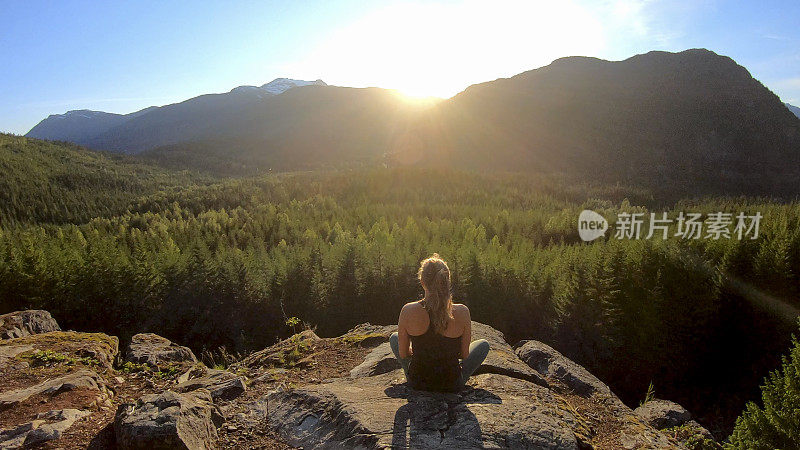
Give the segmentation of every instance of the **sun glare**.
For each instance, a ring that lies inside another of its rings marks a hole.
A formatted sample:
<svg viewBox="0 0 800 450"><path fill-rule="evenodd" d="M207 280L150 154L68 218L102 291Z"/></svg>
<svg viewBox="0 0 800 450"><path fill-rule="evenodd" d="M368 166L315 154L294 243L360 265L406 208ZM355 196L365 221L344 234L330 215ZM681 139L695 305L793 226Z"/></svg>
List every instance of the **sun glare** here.
<svg viewBox="0 0 800 450"><path fill-rule="evenodd" d="M583 7L569 1L551 2L507 0L495 2L490 7L484 2L471 1L452 3L403 3L372 12L336 31L306 59L286 68L287 73L311 76L325 74L325 82L349 86L374 86L398 90L410 97L451 97L471 84L511 75L545 65L557 58L567 55L595 55L604 43L601 22Z"/></svg>

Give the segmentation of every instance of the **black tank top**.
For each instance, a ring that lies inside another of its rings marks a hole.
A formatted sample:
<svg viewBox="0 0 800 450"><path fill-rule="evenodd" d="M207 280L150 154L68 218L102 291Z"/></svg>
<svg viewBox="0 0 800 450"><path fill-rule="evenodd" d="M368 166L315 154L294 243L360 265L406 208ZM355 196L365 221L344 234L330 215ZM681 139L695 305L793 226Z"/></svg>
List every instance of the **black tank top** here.
<svg viewBox="0 0 800 450"><path fill-rule="evenodd" d="M459 362L461 337L451 338L437 333L430 323L427 330L424 334L418 336L410 335L413 351L409 367L409 384L413 389L442 392L453 392L458 390L458 381L461 369Z"/></svg>

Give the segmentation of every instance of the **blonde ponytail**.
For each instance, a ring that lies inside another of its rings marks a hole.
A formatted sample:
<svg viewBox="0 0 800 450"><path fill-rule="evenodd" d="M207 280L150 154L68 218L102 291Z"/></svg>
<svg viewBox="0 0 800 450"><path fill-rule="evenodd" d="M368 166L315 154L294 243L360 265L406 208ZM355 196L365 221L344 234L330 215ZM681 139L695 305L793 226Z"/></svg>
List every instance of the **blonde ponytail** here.
<svg viewBox="0 0 800 450"><path fill-rule="evenodd" d="M422 261L418 273L418 278L427 291L425 306L430 316L431 324L436 332L442 333L447 329L448 319L453 318L452 311L452 299L450 270L445 261L440 258L438 254L434 253L433 255Z"/></svg>

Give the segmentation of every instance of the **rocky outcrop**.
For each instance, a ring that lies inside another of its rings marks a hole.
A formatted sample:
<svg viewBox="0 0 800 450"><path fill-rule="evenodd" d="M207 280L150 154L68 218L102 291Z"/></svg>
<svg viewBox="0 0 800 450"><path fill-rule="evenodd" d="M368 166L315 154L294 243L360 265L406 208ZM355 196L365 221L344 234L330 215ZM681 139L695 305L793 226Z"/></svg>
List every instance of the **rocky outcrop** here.
<svg viewBox="0 0 800 450"><path fill-rule="evenodd" d="M234 399L246 391L245 379L230 372L222 370L207 369L203 375L181 383L175 386L173 390L180 393L190 392L200 389L204 389L210 392L213 401L229 401Z"/></svg>
<svg viewBox="0 0 800 450"><path fill-rule="evenodd" d="M206 389L182 394L168 390L162 393L143 396L134 404L121 404L115 418L115 430L117 447L121 450L146 449L211 449L217 437L216 427L220 422L220 416L213 405L210 393Z"/></svg>
<svg viewBox="0 0 800 450"><path fill-rule="evenodd" d="M198 360L189 348L174 343L168 339L152 333L142 333L133 336L125 357L126 361L139 364L146 364L153 367L161 369L173 366L186 366L195 364Z"/></svg>
<svg viewBox="0 0 800 450"><path fill-rule="evenodd" d="M403 381L402 372L398 370L386 374L355 379L338 379L329 383L290 390L278 390L268 396L269 420L290 444L316 448L503 448L578 449L588 432L560 401L546 389L532 382L496 374L479 375L471 380L468 388L457 394L426 393L409 389Z"/></svg>
<svg viewBox="0 0 800 450"><path fill-rule="evenodd" d="M269 423L291 445L319 448L514 448L556 449L591 448L681 448L679 444L640 420L606 388L587 398L576 396L570 388L565 395L558 386L551 387L547 381L561 383L559 378L551 377L559 371L543 366L549 376L547 380L535 369L519 358L500 332L486 325L473 322L473 339L487 339L492 350L477 374L471 377L466 388L454 395L410 390L388 344L383 342L366 355L363 362L350 371L350 377L330 380L321 384L303 385L293 389L282 387L269 394L265 405L253 403L253 410L261 411L266 405ZM578 365L562 357L559 367L570 367L573 373L588 374L578 371ZM254 423L260 415L253 412L249 416ZM365 334L366 326L353 333Z"/></svg>
<svg viewBox="0 0 800 450"><path fill-rule="evenodd" d="M137 364L119 364L117 338L102 334L53 331L0 341L0 377L8 388L0 387L0 449L42 445L46 447L146 449L175 448L282 448L288 444L312 448L521 448L554 449L682 448L679 443L654 429L644 412L641 419L586 370L540 342L528 341L513 349L499 331L474 321L472 339L487 339L492 349L483 364L460 392L447 394L410 390L387 342L396 326L359 325L340 337L322 339L307 330L239 361L225 370L208 369L187 349L154 334L136 335L129 346L126 361ZM671 436L703 437L689 421L665 431ZM121 403L114 415L111 408L114 397Z"/></svg>
<svg viewBox="0 0 800 450"><path fill-rule="evenodd" d="M37 334L61 330L58 324L53 318L49 312L41 310L26 310L0 315L0 339L12 339Z"/></svg>
<svg viewBox="0 0 800 450"><path fill-rule="evenodd" d="M516 344L516 355L529 366L549 379L557 380L582 396L588 396L596 392L611 396L613 395L609 387L581 366L567 358L551 347L539 341L527 340Z"/></svg>

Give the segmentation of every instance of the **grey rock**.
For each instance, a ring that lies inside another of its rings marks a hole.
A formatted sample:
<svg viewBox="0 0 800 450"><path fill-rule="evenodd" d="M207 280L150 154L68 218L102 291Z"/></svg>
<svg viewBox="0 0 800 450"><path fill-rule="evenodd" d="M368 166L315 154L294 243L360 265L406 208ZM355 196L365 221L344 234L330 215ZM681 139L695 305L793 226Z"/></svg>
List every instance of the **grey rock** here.
<svg viewBox="0 0 800 450"><path fill-rule="evenodd" d="M523 379L547 387L548 383L542 376L542 375L519 359L512 348L505 340L503 333L487 325L473 321L471 326L472 330L472 340L485 339L490 343L490 351L485 360L475 373L477 374L486 373L494 373L516 378Z"/></svg>
<svg viewBox="0 0 800 450"><path fill-rule="evenodd" d="M206 389L181 394L169 390L159 394L144 395L134 404L123 404L118 408L115 419L115 429L117 446L120 450L137 449L212 449L217 438L216 424L218 413L213 405L210 393Z"/></svg>
<svg viewBox="0 0 800 450"><path fill-rule="evenodd" d="M50 394L54 394L82 388L98 391L98 399L103 395L104 388L104 384L101 378L94 372L86 369L82 369L56 378L49 379L30 387L0 393L0 410L4 410L20 403L35 395Z"/></svg>
<svg viewBox="0 0 800 450"><path fill-rule="evenodd" d="M399 363L395 357L388 342L378 345L365 358L364 362L350 370L350 376L354 378L360 377L371 376L387 373L400 368Z"/></svg>
<svg viewBox="0 0 800 450"><path fill-rule="evenodd" d="M496 374L483 374L471 378L468 388L457 394L432 393L410 390L402 381L400 370L381 375L351 379L338 379L326 384L308 386L298 389L279 389L268 394L269 423L292 445L316 448L486 448L577 449L588 432L549 390L529 381Z"/></svg>
<svg viewBox="0 0 800 450"><path fill-rule="evenodd" d="M654 399L635 409L634 413L644 421L653 427L659 430L684 424L692 419L691 413L680 405L671 401L658 399Z"/></svg>
<svg viewBox="0 0 800 450"><path fill-rule="evenodd" d="M0 448L5 449L12 449L37 445L49 441L59 439L64 431L73 425L76 420L91 414L91 411L83 411L75 409L64 409L62 410L54 410L44 413L38 414L35 420L20 425L14 428L0 431Z"/></svg>
<svg viewBox="0 0 800 450"><path fill-rule="evenodd" d="M8 367L12 367L16 369L27 367L27 363L23 361L15 360L14 357L20 354L34 349L34 347L30 345L4 345L0 347L0 369Z"/></svg>
<svg viewBox="0 0 800 450"><path fill-rule="evenodd" d="M35 334L61 330L58 324L48 311L40 310L26 310L0 315L0 339L10 339L22 337Z"/></svg>
<svg viewBox="0 0 800 450"><path fill-rule="evenodd" d="M46 413L37 415L37 419L43 419L48 421L48 423L44 423L28 433L24 442L25 446L31 446L52 440L60 439L63 432L72 426L74 422L83 417L90 415L91 411L84 411L76 409L63 409L61 410L52 410Z"/></svg>
<svg viewBox="0 0 800 450"><path fill-rule="evenodd" d="M180 383L173 388L174 391L181 393L194 391L198 389L205 389L209 391L214 402L221 400L229 401L234 399L246 391L246 386L244 378L227 371L221 370L208 369L203 376Z"/></svg>
<svg viewBox="0 0 800 450"><path fill-rule="evenodd" d="M35 420L17 426L13 428L0 430L0 449L16 449L22 447L28 434L39 426L45 422L42 420Z"/></svg>
<svg viewBox="0 0 800 450"><path fill-rule="evenodd" d="M588 396L596 392L609 396L614 396L609 387L580 365L565 357L556 350L541 342L533 340L520 342L516 349L517 356L529 366L549 379L555 379L562 383L579 395Z"/></svg>
<svg viewBox="0 0 800 450"><path fill-rule="evenodd" d="M143 333L134 335L129 345L125 360L131 362L141 364L146 364L158 368L163 368L173 365L183 365L194 364L198 361L192 351L187 347L178 345L167 339L152 333Z"/></svg>

